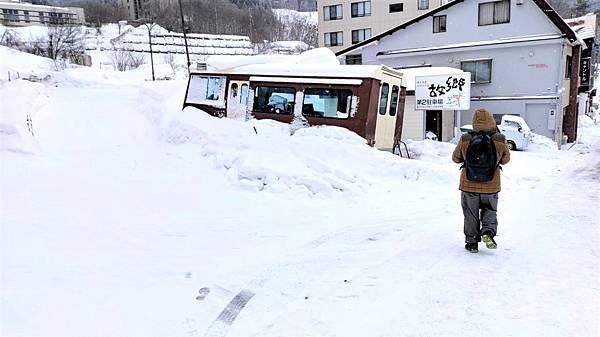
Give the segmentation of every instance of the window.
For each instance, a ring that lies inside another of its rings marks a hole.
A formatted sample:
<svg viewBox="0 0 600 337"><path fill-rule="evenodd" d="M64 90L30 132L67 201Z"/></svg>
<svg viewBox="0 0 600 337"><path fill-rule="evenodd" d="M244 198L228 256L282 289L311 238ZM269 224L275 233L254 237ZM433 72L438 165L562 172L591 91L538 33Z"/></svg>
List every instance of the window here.
<svg viewBox="0 0 600 337"><path fill-rule="evenodd" d="M44 13L43 12L39 12L39 22L43 24L44 23L45 23Z"/></svg>
<svg viewBox="0 0 600 337"><path fill-rule="evenodd" d="M344 119L349 118L350 114L352 96L352 92L347 89L308 88L304 90L304 100L302 108L302 112L304 116L311 116Z"/></svg>
<svg viewBox="0 0 600 337"><path fill-rule="evenodd" d="M353 64L358 65L362 64L362 54L358 54L360 55L347 55L346 58L346 62L344 62L348 65L352 65Z"/></svg>
<svg viewBox="0 0 600 337"><path fill-rule="evenodd" d="M371 14L371 1L365 1L361 2L351 3L351 17L359 17L370 16Z"/></svg>
<svg viewBox="0 0 600 337"><path fill-rule="evenodd" d="M343 44L343 33L341 32L333 32L331 33L325 33L325 46L342 46Z"/></svg>
<svg viewBox="0 0 600 337"><path fill-rule="evenodd" d="M240 97L240 102L243 106L247 105L248 93L248 85L246 84L242 84L241 88Z"/></svg>
<svg viewBox="0 0 600 337"><path fill-rule="evenodd" d="M4 21L11 22L18 22L20 21L19 18L18 10L8 9L4 9L2 10L3 14L3 17Z"/></svg>
<svg viewBox="0 0 600 337"><path fill-rule="evenodd" d="M401 12L403 11L403 3L397 3L393 4L390 4L389 7L389 11L390 13Z"/></svg>
<svg viewBox="0 0 600 337"><path fill-rule="evenodd" d="M418 10L425 10L429 9L429 0L417 0L418 6Z"/></svg>
<svg viewBox="0 0 600 337"><path fill-rule="evenodd" d="M23 11L24 15L24 19L26 23L30 23L30 18L29 11Z"/></svg>
<svg viewBox="0 0 600 337"><path fill-rule="evenodd" d="M398 103L399 93L399 87L395 85L392 88L391 100L389 114L391 116L395 116L397 112Z"/></svg>
<svg viewBox="0 0 600 337"><path fill-rule="evenodd" d="M447 32L446 31L446 15L443 15L439 16L433 16L433 33Z"/></svg>
<svg viewBox="0 0 600 337"><path fill-rule="evenodd" d="M295 101L295 88L280 87L258 86L255 91L253 110L258 112L280 114L292 114L293 112Z"/></svg>
<svg viewBox="0 0 600 337"><path fill-rule="evenodd" d="M498 1L483 3L479 4L479 26L507 23L510 21L510 0L501 0L503 1Z"/></svg>
<svg viewBox="0 0 600 337"><path fill-rule="evenodd" d="M467 61L461 62L461 69L466 72L471 72L471 83L491 83L491 76L492 60L477 60L475 61Z"/></svg>
<svg viewBox="0 0 600 337"><path fill-rule="evenodd" d="M379 114L384 115L386 115L389 90L389 85L386 83L384 83L381 88L380 100L379 105Z"/></svg>
<svg viewBox="0 0 600 337"><path fill-rule="evenodd" d="M504 115L521 116L518 114L493 114L493 116L496 122L496 124L500 125L502 122L502 118ZM517 130L520 126L518 123L514 122L510 122L512 127L512 123L516 123L517 125Z"/></svg>
<svg viewBox="0 0 600 337"><path fill-rule="evenodd" d="M353 30L352 33L352 44L355 44L363 41L370 38L371 36L371 29L369 28L367 29Z"/></svg>
<svg viewBox="0 0 600 337"><path fill-rule="evenodd" d="M342 6L341 4L339 5L325 6L324 9L324 19L325 21L334 20L338 20L343 19L343 13Z"/></svg>
<svg viewBox="0 0 600 337"><path fill-rule="evenodd" d="M209 100L219 100L219 95L221 87L221 78L217 77L209 77L208 79L207 88L206 99Z"/></svg>
<svg viewBox="0 0 600 337"><path fill-rule="evenodd" d="M567 55L566 59L565 70L565 78L568 79L571 77L572 73L572 56L568 55Z"/></svg>

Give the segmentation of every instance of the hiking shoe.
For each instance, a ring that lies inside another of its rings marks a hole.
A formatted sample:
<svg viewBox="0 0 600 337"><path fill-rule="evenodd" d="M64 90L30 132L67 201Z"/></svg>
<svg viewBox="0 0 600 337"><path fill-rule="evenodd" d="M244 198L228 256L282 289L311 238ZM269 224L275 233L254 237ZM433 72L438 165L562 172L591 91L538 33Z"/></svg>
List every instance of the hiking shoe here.
<svg viewBox="0 0 600 337"><path fill-rule="evenodd" d="M497 245L494 239L493 240L493 235L492 235L488 232L483 234L482 235L482 241L487 245L485 246L489 249L496 249L497 247Z"/></svg>
<svg viewBox="0 0 600 337"><path fill-rule="evenodd" d="M478 251L478 243L466 243L465 248L467 250L472 253L477 253Z"/></svg>

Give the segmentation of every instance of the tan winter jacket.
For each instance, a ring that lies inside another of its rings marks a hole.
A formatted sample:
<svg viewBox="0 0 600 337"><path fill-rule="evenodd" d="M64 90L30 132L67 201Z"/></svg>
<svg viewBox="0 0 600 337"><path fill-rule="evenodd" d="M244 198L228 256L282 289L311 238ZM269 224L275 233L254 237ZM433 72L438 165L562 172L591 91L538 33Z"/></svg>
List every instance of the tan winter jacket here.
<svg viewBox="0 0 600 337"><path fill-rule="evenodd" d="M459 189L464 192L483 193L487 194L496 193L501 190L500 168L496 169L494 177L490 182L477 182L469 181L466 177L466 171L463 167L461 174ZM481 108L474 112L472 124L474 132L483 131L498 131L496 123L490 112ZM492 136L495 146L499 164L503 165L509 162L510 158L510 152L504 135L498 132ZM471 135L467 133L462 136L453 153L452 160L456 163L463 163L465 160L467 149L471 139Z"/></svg>

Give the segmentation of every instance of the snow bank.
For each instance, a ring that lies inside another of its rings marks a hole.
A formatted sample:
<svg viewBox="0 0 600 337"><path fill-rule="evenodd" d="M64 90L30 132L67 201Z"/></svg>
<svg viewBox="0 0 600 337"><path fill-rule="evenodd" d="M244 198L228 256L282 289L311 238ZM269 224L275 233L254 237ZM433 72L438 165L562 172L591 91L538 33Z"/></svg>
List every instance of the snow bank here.
<svg viewBox="0 0 600 337"><path fill-rule="evenodd" d="M3 81L14 80L19 78L28 77L32 75L41 78L53 71L53 63L51 59L22 52L4 46L0 46L0 82Z"/></svg>
<svg viewBox="0 0 600 337"><path fill-rule="evenodd" d="M194 108L187 108L183 111L171 111L164 114L165 118L161 126L160 139L174 146L180 147L186 145L202 158L210 159L214 168L224 171L229 181L245 189L256 191L268 191L278 193L291 190L312 195L330 196L347 193L354 194L366 191L382 176L413 181L424 175L436 176L436 179L453 179L448 171L441 172L420 162L407 160L391 154L367 146L365 140L354 133L342 128L327 126L317 126L301 129L291 135L290 125L269 120L252 120L245 122L236 120L216 118Z"/></svg>

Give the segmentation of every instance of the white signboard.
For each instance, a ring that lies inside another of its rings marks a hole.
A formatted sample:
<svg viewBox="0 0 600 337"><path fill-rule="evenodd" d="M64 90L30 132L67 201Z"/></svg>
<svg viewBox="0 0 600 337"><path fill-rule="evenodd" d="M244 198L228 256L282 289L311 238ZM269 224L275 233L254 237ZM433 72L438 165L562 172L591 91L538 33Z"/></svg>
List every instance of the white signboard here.
<svg viewBox="0 0 600 337"><path fill-rule="evenodd" d="M415 77L415 86L416 110L468 110L470 107L470 94L471 74L467 72L465 73L449 75L419 76Z"/></svg>

